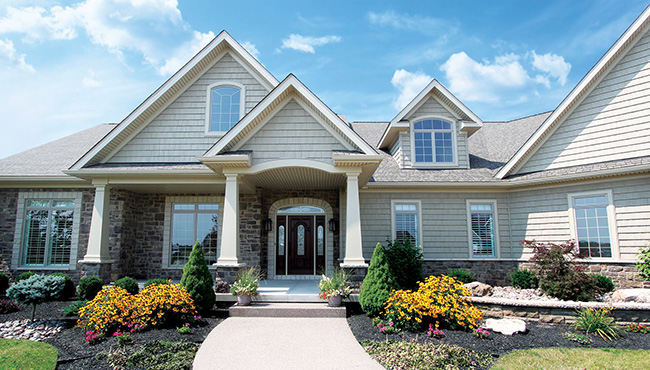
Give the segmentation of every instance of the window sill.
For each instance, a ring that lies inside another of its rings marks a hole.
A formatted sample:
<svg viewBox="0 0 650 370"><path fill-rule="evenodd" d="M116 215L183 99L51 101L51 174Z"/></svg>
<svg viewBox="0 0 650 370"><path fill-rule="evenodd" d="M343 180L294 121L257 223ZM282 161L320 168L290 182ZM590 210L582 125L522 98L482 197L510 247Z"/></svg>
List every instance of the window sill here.
<svg viewBox="0 0 650 370"><path fill-rule="evenodd" d="M442 169L459 168L458 164L456 163L413 163L412 167L416 169Z"/></svg>

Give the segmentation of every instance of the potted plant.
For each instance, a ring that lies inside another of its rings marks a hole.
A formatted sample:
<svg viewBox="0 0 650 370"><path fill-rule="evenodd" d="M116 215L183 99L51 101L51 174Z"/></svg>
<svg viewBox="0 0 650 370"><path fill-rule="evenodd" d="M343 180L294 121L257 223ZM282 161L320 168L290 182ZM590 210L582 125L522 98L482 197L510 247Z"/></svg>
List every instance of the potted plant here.
<svg viewBox="0 0 650 370"><path fill-rule="evenodd" d="M319 283L318 287L320 291L319 298L327 300L330 307L337 307L341 305L343 298L347 298L351 293L351 289L349 285L347 274L341 269L336 268L330 276L323 274Z"/></svg>
<svg viewBox="0 0 650 370"><path fill-rule="evenodd" d="M245 306L250 305L252 296L256 296L261 276L259 269L252 267L251 268L240 270L236 280L232 286L231 289L232 294L237 296L237 302L239 306Z"/></svg>

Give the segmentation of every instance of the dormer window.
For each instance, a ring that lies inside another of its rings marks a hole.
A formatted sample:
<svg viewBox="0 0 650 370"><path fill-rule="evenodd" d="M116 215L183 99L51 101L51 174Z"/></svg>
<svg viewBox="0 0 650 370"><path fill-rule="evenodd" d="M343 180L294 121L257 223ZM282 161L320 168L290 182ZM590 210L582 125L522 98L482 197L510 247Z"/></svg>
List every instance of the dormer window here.
<svg viewBox="0 0 650 370"><path fill-rule="evenodd" d="M206 120L206 133L211 134L223 134L232 128L242 117L244 113L244 87L238 84L227 83L208 86L208 112Z"/></svg>
<svg viewBox="0 0 650 370"><path fill-rule="evenodd" d="M423 165L452 165L456 163L456 159L454 143L455 139L454 130L454 124L440 119L427 119L418 121L413 124L413 154L416 164Z"/></svg>

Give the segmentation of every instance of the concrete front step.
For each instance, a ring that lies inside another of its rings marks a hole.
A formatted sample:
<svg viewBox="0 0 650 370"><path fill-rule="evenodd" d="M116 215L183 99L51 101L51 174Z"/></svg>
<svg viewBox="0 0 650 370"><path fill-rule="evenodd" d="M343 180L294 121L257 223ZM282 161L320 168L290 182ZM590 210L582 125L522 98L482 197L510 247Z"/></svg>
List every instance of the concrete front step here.
<svg viewBox="0 0 650 370"><path fill-rule="evenodd" d="M252 298L254 303L267 303L271 302L276 303L321 303L326 301L318 298L318 294L286 294L266 293L262 293ZM236 302L236 296L234 296L230 293L216 293L216 302ZM358 302L358 294L353 294L343 301L350 302Z"/></svg>
<svg viewBox="0 0 650 370"><path fill-rule="evenodd" d="M345 306L335 307L330 307L325 303L257 303L255 302L249 306L241 306L235 305L230 307L229 312L231 317L267 317L304 318L346 318L346 310Z"/></svg>

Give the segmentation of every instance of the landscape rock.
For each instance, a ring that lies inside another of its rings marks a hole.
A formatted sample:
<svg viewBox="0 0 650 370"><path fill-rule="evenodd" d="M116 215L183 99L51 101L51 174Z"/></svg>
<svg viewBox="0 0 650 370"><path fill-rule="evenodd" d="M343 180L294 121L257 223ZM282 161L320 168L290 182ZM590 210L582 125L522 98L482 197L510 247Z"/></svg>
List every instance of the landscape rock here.
<svg viewBox="0 0 650 370"><path fill-rule="evenodd" d="M37 321L33 323L29 320L19 320L4 322L0 323L0 338L13 339L24 339L36 341L39 341L49 337L61 331L66 324L60 320L50 319Z"/></svg>
<svg viewBox="0 0 650 370"><path fill-rule="evenodd" d="M612 295L611 300L613 302L631 302L650 303L650 289L620 289L615 291Z"/></svg>
<svg viewBox="0 0 650 370"><path fill-rule="evenodd" d="M492 286L477 281L465 284L465 286L470 292L474 297L479 297L488 296L492 294Z"/></svg>
<svg viewBox="0 0 650 370"><path fill-rule="evenodd" d="M507 335L512 335L515 333L525 333L527 329L526 328L526 322L520 319L505 318L503 319L487 319L483 326L483 328Z"/></svg>

